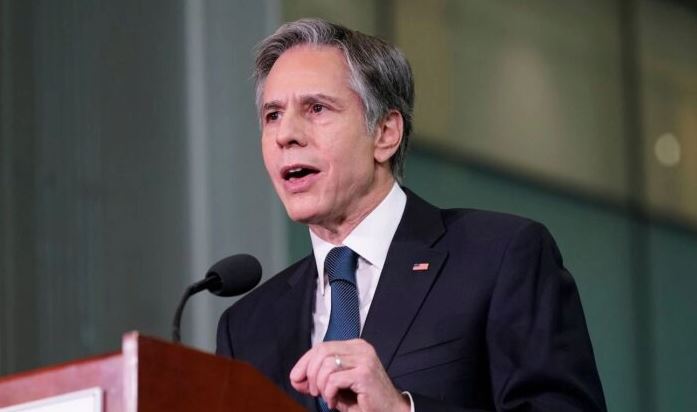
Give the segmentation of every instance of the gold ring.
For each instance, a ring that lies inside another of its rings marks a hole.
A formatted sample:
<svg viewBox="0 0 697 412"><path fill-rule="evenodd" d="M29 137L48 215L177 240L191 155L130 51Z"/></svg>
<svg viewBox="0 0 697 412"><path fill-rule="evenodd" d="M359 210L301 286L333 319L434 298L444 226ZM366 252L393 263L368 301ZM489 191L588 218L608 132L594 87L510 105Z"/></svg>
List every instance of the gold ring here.
<svg viewBox="0 0 697 412"><path fill-rule="evenodd" d="M337 355L335 355L334 358L335 364L338 370L339 369L342 367L342 363L341 358Z"/></svg>

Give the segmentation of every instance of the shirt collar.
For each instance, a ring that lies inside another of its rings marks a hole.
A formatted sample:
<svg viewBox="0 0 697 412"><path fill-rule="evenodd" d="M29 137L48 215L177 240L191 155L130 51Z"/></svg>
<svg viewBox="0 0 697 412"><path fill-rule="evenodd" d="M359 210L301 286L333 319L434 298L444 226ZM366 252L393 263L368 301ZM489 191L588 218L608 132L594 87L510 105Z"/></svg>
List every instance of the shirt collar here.
<svg viewBox="0 0 697 412"><path fill-rule="evenodd" d="M364 218L343 241L343 245L352 249L361 258L377 268L381 272L392 240L403 214L406 203L406 195L395 181L392 189L379 205ZM324 262L328 253L335 245L322 239L310 230L310 235L319 278L318 286L323 294L325 281L324 270Z"/></svg>

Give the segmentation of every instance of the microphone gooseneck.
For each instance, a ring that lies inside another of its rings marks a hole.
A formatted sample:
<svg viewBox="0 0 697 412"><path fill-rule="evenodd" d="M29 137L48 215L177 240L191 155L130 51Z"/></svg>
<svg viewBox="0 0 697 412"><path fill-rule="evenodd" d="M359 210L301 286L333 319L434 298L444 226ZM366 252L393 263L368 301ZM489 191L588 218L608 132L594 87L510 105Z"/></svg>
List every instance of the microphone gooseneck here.
<svg viewBox="0 0 697 412"><path fill-rule="evenodd" d="M177 343L181 340L180 330L181 318L185 304L191 296L203 290L208 290L212 293L224 297L228 297L242 294L254 288L261 281L262 269L260 263L255 257L247 254L239 254L224 258L213 265L208 271L205 278L187 287L180 301L175 313L172 329L172 340Z"/></svg>

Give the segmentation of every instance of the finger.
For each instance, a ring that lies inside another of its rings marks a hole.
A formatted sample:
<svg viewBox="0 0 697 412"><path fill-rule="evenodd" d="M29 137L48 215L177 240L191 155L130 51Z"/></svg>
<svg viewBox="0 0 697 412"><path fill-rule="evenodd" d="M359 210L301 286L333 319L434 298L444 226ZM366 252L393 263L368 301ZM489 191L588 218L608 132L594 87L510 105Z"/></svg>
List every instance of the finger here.
<svg viewBox="0 0 697 412"><path fill-rule="evenodd" d="M360 339L356 339L345 341L330 341L320 343L309 350L301 357L291 370L290 375L291 385L301 393L319 396L319 389L317 385L316 377L322 361L330 354L338 354L342 360L348 359L348 353L360 353L365 351L366 342Z"/></svg>
<svg viewBox="0 0 697 412"><path fill-rule="evenodd" d="M309 389L309 385L307 380L299 381L295 381L291 380L290 382L293 388L300 393L308 395L310 394Z"/></svg>
<svg viewBox="0 0 697 412"><path fill-rule="evenodd" d="M347 355L342 356L336 355L331 356L327 356L324 360L322 366L317 373L316 382L319 392L322 393L327 380L330 374L335 372L349 367L346 360L351 356Z"/></svg>
<svg viewBox="0 0 697 412"><path fill-rule="evenodd" d="M307 373L311 391L316 391L316 393L312 392L314 396L318 396L324 383L326 376L336 370L337 366L346 367L346 364L342 365L336 365L337 359L342 363L360 353L356 345L357 339L346 341L329 341L318 344L315 348L315 353L312 359L308 362Z"/></svg>
<svg viewBox="0 0 697 412"><path fill-rule="evenodd" d="M292 369L290 373L290 378L291 382L302 382L307 380L307 365L312 355L312 349L310 349L298 360Z"/></svg>
<svg viewBox="0 0 697 412"><path fill-rule="evenodd" d="M314 396L319 396L319 391L317 383L317 378L326 361L333 361L335 355L328 353L328 345L320 344L313 348L313 353L308 362L306 372L310 393Z"/></svg>
<svg viewBox="0 0 697 412"><path fill-rule="evenodd" d="M331 409L336 407L340 397L340 391L345 392L342 390L350 390L355 380L355 375L351 369L346 370L339 370L332 373L328 376L322 391L321 395L330 408Z"/></svg>

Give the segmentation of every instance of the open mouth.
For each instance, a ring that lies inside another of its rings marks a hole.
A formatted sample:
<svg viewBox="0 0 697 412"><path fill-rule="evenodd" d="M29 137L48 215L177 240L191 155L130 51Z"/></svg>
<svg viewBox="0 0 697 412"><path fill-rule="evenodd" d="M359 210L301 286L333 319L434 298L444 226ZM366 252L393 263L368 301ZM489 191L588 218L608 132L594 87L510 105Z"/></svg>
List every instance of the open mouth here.
<svg viewBox="0 0 697 412"><path fill-rule="evenodd" d="M293 167L284 168L282 172L282 178L287 181L292 181L297 179L301 179L307 176L319 173L319 170L309 166L291 166Z"/></svg>

